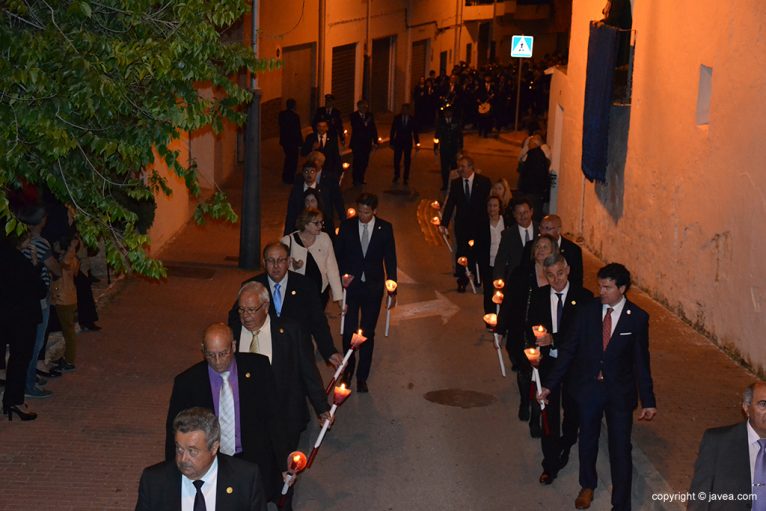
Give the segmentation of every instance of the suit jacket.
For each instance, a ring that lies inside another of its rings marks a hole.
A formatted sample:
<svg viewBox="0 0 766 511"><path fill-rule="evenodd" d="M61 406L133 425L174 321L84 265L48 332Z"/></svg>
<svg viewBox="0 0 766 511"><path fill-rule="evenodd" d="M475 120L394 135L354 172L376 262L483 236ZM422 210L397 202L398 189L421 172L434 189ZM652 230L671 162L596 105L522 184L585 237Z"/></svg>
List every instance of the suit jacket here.
<svg viewBox="0 0 766 511"><path fill-rule="evenodd" d="M337 352L334 345L327 318L324 313L321 303L320 295L314 283L303 275L288 270L287 288L283 293L283 303L281 313L281 319L294 321L301 326L303 333L313 337L319 351L324 359L328 360L331 355ZM276 311L266 273L262 273L243 282L257 281L264 285L269 292L271 301L270 306L270 315L276 318ZM236 339L241 325L237 309L238 305L236 301L229 312L228 322L233 331Z"/></svg>
<svg viewBox="0 0 766 511"><path fill-rule="evenodd" d="M341 170L341 158L338 145L338 137L331 132L328 132L324 149L320 147L317 150L325 156L326 160L324 164L322 173L324 177L331 178L338 180ZM314 150L313 147L319 140L317 133L311 133L306 138L301 149L301 155L305 157Z"/></svg>
<svg viewBox="0 0 766 511"><path fill-rule="evenodd" d="M316 190L320 198L320 207L322 211L325 223L325 230L333 239L335 235L335 217L337 216L339 220L345 218L345 207L337 179L331 177L323 178L320 182L316 184ZM294 231L296 221L301 212L305 209L304 194L304 183L303 179L297 179L289 195L285 220L285 226L283 234L286 235Z"/></svg>
<svg viewBox="0 0 766 511"><path fill-rule="evenodd" d="M286 148L289 147L300 147L303 142L299 115L294 110L283 110L278 114L279 134L279 141L280 145Z"/></svg>
<svg viewBox="0 0 766 511"><path fill-rule="evenodd" d="M376 216L374 229L371 234L366 255L363 255L359 230L359 217L353 217L342 222L336 244L336 256L341 275L348 274L355 276L349 288L361 285L361 277L364 272L367 284L383 286L386 278L397 281L397 262L394 235L392 224Z"/></svg>
<svg viewBox="0 0 766 511"><path fill-rule="evenodd" d="M257 465L222 454L218 454L218 466L216 500L216 509L211 511L266 511L266 497ZM141 476L136 511L181 511L181 486L182 476L173 459L145 468Z"/></svg>
<svg viewBox="0 0 766 511"><path fill-rule="evenodd" d="M452 180L447 198L443 208L442 225L448 226L454 210L455 214L454 228L458 241L474 239L479 240L481 235L481 231L488 222L487 207L486 203L490 193L492 185L490 179L475 172L473 182L470 199L467 199L464 190L463 178L458 177Z"/></svg>
<svg viewBox="0 0 766 511"><path fill-rule="evenodd" d="M239 395L240 428L242 448L242 458L258 465L267 497L273 496L279 487L282 471L286 469L286 457L289 453L284 434L284 419L275 396L278 388L267 358L260 354L236 354ZM172 426L173 419L180 411L197 406L214 410L214 403L208 373L208 364L203 360L176 376L170 400L166 422L165 458L171 462L175 455L175 444Z"/></svg>
<svg viewBox="0 0 766 511"><path fill-rule="evenodd" d="M354 151L365 151L369 152L372 148L373 144L377 144L378 140L378 132L373 115L367 112L363 121L360 112L356 111L350 115L350 121L352 132L349 146Z"/></svg>
<svg viewBox="0 0 766 511"><path fill-rule="evenodd" d="M407 150L411 149L413 145L413 138L415 143L419 143L419 137L417 127L415 123L415 119L412 115L408 115L408 120L406 125L403 124L403 116L400 114L395 116L390 131L390 143L392 147Z"/></svg>
<svg viewBox="0 0 766 511"><path fill-rule="evenodd" d="M565 257L570 268L569 281L581 288L583 283L583 266L582 251L579 245L561 235L559 249L561 254ZM531 256L531 243L526 245L522 256L522 260L528 260ZM539 235L535 229L535 237ZM516 233L519 233L517 228Z"/></svg>
<svg viewBox="0 0 766 511"><path fill-rule="evenodd" d="M496 257L493 275L494 279L503 279L507 280L513 271L524 261L528 261L531 248L531 242L529 248L525 247L524 241L521 237L517 224L511 222L501 234L501 238ZM533 221L532 226L533 233L531 240L533 240L539 235L538 224Z"/></svg>
<svg viewBox="0 0 766 511"><path fill-rule="evenodd" d="M574 325L567 333L566 340L559 352L559 360L548 378L544 379L544 387L553 388L560 384L571 365L572 395L580 402L587 400L601 384L605 386L609 405L624 410L636 409L639 394L643 408L656 407L651 374L648 341L648 314L627 299L606 351L603 350L602 335L602 305L599 299L594 299L579 310ZM599 371L603 372L604 382L597 382Z"/></svg>
<svg viewBox="0 0 766 511"><path fill-rule="evenodd" d="M741 422L733 425L709 429L705 431L700 446L690 490L694 495L705 491L707 495L716 494L750 494L752 490L748 441L746 422ZM716 502L689 500L686 510L695 511L725 511L735 509L751 509L751 501L720 501Z"/></svg>
<svg viewBox="0 0 766 511"><path fill-rule="evenodd" d="M329 113L326 107L319 107L316 111L312 120L312 125L315 131L318 122L321 120L327 121L328 123L329 132L333 134L343 142L345 143L345 138L341 112L337 108L333 108Z"/></svg>
<svg viewBox="0 0 766 511"><path fill-rule="evenodd" d="M566 343L566 334L572 327L578 310L594 298L590 291L570 282L570 286L564 303L561 323L558 327L558 332L553 334L553 348L560 349ZM533 290L531 296L526 328L527 328L527 339L535 339L531 329L537 325L543 325L548 332L552 332L551 299L551 286L547 285ZM549 357L551 347L542 347L541 351L543 356L540 368L543 375L547 374L555 364L557 358Z"/></svg>
<svg viewBox="0 0 766 511"><path fill-rule="evenodd" d="M459 149L463 148L463 135L462 128L457 116L453 115L451 122L448 124L445 118L440 119L436 129L434 137L439 140L439 151L444 155L455 155Z"/></svg>

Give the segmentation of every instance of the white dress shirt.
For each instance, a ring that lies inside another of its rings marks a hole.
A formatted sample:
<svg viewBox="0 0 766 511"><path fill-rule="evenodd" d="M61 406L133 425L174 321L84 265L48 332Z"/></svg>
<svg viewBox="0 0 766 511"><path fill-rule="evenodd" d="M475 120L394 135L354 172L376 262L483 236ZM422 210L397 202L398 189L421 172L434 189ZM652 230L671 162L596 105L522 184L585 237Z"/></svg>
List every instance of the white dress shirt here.
<svg viewBox="0 0 766 511"><path fill-rule="evenodd" d="M218 462L216 457L208 470L201 479L206 482L201 488L205 501L206 509L211 510L216 510L216 504L217 478ZM197 492L192 480L182 474L181 497L181 511L193 511L194 502Z"/></svg>
<svg viewBox="0 0 766 511"><path fill-rule="evenodd" d="M371 240L375 223L376 218L374 215L371 220L366 224L363 224L360 220L358 230L360 242L361 242L363 231L363 226L365 225L367 226L369 239Z"/></svg>
<svg viewBox="0 0 766 511"><path fill-rule="evenodd" d="M760 437L757 432L753 429L748 419L746 426L748 437L749 457L750 467L751 483L755 483L754 478L755 463L756 461L757 455L760 449L759 441Z"/></svg>
<svg viewBox="0 0 766 511"><path fill-rule="evenodd" d="M503 217L500 215L497 225L493 226L490 221L490 236L489 259L490 266L494 267L496 257L500 242L502 231L505 229Z"/></svg>
<svg viewBox="0 0 766 511"><path fill-rule="evenodd" d="M267 313L264 323L258 333L258 353L267 356L271 364L273 351L270 324L270 317ZM249 331L243 324L239 340L239 352L250 352L250 347L254 337L254 333Z"/></svg>
<svg viewBox="0 0 766 511"><path fill-rule="evenodd" d="M602 304L602 323L604 319L606 314L607 308L611 307L613 310L611 314L612 321L611 324L611 335L613 335L618 322L622 313L624 306L626 302L626 298L623 296L619 302L613 306L610 306L606 304Z"/></svg>
<svg viewBox="0 0 766 511"><path fill-rule="evenodd" d="M558 298L557 294L561 293L562 304L563 306L566 302L567 295L570 287L569 281L566 286L562 291L558 292L551 287L550 292L550 307L552 323L552 333L558 333L559 329L558 320Z"/></svg>
<svg viewBox="0 0 766 511"><path fill-rule="evenodd" d="M464 194L465 192L465 180L467 179L468 180L469 192L469 197L472 193L473 189L473 183L476 172L473 172L470 177L466 178L462 178L461 179L461 188Z"/></svg>
<svg viewBox="0 0 766 511"><path fill-rule="evenodd" d="M533 225L530 221L529 227L525 228L517 224L517 228L519 232L520 238L526 246L526 234L528 231L529 237L529 242L534 241L534 232Z"/></svg>

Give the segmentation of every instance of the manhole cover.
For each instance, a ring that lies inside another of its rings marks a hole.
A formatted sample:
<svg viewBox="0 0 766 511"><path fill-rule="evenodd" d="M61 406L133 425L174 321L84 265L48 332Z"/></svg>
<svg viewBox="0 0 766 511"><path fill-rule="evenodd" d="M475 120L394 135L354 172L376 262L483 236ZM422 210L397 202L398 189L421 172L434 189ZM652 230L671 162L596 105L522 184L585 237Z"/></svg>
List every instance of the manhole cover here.
<svg viewBox="0 0 766 511"><path fill-rule="evenodd" d="M165 265L168 277L173 277L188 278L206 280L211 279L215 273L215 270L207 268L191 267L185 266Z"/></svg>
<svg viewBox="0 0 766 511"><path fill-rule="evenodd" d="M425 399L438 404L464 408L480 407L487 406L496 401L496 398L492 395L480 392L460 389L445 389L428 392L424 395Z"/></svg>

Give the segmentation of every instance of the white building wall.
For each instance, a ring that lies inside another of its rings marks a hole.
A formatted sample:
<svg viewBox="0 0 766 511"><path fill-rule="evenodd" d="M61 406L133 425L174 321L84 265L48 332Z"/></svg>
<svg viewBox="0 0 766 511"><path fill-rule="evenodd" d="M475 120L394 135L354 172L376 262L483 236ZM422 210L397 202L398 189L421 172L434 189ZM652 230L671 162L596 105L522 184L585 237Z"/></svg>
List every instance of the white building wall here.
<svg viewBox="0 0 766 511"><path fill-rule="evenodd" d="M635 282L760 371L766 370L766 345L760 336L766 325L763 310L766 306L766 268L759 260L766 251L766 238L759 222L766 212L766 144L760 143L766 130L766 109L762 97L766 84L766 40L762 37L766 4L758 0L743 0L736 8L720 2L636 0L633 15L636 38L632 106L622 195L615 193L614 183L605 187L586 182L581 171L582 125L589 19L600 19L603 0L578 0L573 7L569 65L565 73L555 74L551 96L549 130L552 138L562 136L559 207L566 229L584 236L586 244L605 260L624 262L633 273ZM709 126L697 126L695 118L700 64L714 68ZM563 134L555 133L555 113L559 105L564 109Z"/></svg>

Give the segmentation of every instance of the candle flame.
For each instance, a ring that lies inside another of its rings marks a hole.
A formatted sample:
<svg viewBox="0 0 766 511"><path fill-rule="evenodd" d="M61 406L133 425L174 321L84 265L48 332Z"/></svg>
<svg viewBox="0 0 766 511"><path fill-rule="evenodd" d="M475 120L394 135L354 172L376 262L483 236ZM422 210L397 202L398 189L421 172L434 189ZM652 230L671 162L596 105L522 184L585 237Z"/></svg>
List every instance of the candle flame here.
<svg viewBox="0 0 766 511"><path fill-rule="evenodd" d="M342 165L342 167L345 171L346 170L350 167L350 163L346 162L345 161Z"/></svg>
<svg viewBox="0 0 766 511"><path fill-rule="evenodd" d="M355 216L356 216L357 213L355 209L353 208L348 208L346 212L347 218L351 218Z"/></svg>
<svg viewBox="0 0 766 511"><path fill-rule="evenodd" d="M438 216L435 216L431 219L431 223L434 225L440 225L440 220Z"/></svg>
<svg viewBox="0 0 766 511"><path fill-rule="evenodd" d="M294 473L298 473L305 469L307 462L307 457L303 452L299 451L292 451L288 456L288 461L289 471Z"/></svg>
<svg viewBox="0 0 766 511"><path fill-rule="evenodd" d="M465 267L468 263L467 257L462 256L464 257L458 257L457 262L458 264Z"/></svg>
<svg viewBox="0 0 766 511"><path fill-rule="evenodd" d="M493 285L497 290L504 288L505 283L503 279L497 279L493 281Z"/></svg>
<svg viewBox="0 0 766 511"><path fill-rule="evenodd" d="M468 243L469 247L473 247L475 243L474 240L469 240Z"/></svg>
<svg viewBox="0 0 766 511"><path fill-rule="evenodd" d="M393 293L397 288L397 282L394 281L389 279L390 280L386 280L385 285L386 288L389 293Z"/></svg>
<svg viewBox="0 0 766 511"><path fill-rule="evenodd" d="M500 291L499 290L494 293L492 300L494 304L501 304L504 298L504 294Z"/></svg>
<svg viewBox="0 0 766 511"><path fill-rule="evenodd" d="M483 319L484 321L491 326L496 326L497 322L497 315L494 313L484 314Z"/></svg>
<svg viewBox="0 0 766 511"><path fill-rule="evenodd" d="M435 144L439 144L439 139L435 137L433 139L433 143Z"/></svg>
<svg viewBox="0 0 766 511"><path fill-rule="evenodd" d="M338 235L339 233L339 227L336 227L335 230L335 234Z"/></svg>
<svg viewBox="0 0 766 511"><path fill-rule="evenodd" d="M434 209L440 209L440 204L438 200L433 200L435 201L431 202L431 207Z"/></svg>

